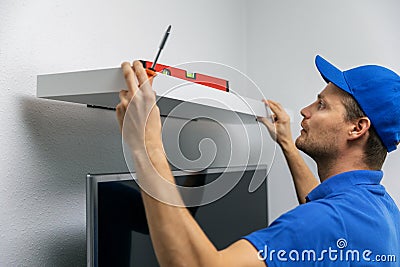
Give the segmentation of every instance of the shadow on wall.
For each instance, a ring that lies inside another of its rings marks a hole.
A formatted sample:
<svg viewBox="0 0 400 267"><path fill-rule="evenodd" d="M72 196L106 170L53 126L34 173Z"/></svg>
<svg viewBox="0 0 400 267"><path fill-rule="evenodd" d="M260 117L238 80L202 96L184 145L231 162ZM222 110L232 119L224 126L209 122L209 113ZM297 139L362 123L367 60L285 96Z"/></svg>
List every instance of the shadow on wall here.
<svg viewBox="0 0 400 267"><path fill-rule="evenodd" d="M114 111L88 108L84 105L72 104L40 99L30 96L23 96L18 99L21 114L20 133L24 138L22 149L26 159L19 169L21 175L30 179L15 179L15 186L23 196L14 199L18 207L17 223L20 232L25 233L21 251L25 250L29 257L21 260L32 266L86 266L85 193L86 177L87 173L112 173L128 171L122 152L121 137L119 130Z"/></svg>
<svg viewBox="0 0 400 267"><path fill-rule="evenodd" d="M30 141L34 149L33 152L39 168L48 168L50 173L55 173L60 174L73 172L78 169L82 169L85 172L79 174L79 179L84 178L87 173L109 173L125 171L127 170L122 151L121 137L114 111L90 108L85 105L67 103L63 102L39 99L32 97L20 97L20 104L22 110L23 126L27 135L30 136Z"/></svg>

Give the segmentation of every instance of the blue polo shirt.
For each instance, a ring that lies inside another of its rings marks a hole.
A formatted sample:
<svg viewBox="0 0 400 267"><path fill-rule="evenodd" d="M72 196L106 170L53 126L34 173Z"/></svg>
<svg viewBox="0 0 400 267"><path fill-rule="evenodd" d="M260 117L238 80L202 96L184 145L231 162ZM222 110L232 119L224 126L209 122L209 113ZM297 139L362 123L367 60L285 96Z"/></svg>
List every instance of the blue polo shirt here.
<svg viewBox="0 0 400 267"><path fill-rule="evenodd" d="M383 171L356 170L339 174L326 180L309 193L307 197L308 202L282 215L267 228L252 233L242 238L249 241L257 249L259 258L264 261L269 267L282 266L400 266L400 212L393 200L380 183L383 176Z"/></svg>

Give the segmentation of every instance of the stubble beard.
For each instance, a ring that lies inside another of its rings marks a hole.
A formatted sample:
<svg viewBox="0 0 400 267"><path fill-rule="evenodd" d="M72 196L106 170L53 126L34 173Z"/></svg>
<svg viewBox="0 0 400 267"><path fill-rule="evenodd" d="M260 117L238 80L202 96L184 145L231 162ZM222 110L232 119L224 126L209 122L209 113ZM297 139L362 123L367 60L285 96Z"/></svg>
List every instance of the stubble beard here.
<svg viewBox="0 0 400 267"><path fill-rule="evenodd" d="M328 132L322 132L318 139L314 137L308 135L308 133L303 134L298 137L295 142L296 147L312 158L316 163L323 162L331 161L335 159L338 153L337 144L337 137Z"/></svg>

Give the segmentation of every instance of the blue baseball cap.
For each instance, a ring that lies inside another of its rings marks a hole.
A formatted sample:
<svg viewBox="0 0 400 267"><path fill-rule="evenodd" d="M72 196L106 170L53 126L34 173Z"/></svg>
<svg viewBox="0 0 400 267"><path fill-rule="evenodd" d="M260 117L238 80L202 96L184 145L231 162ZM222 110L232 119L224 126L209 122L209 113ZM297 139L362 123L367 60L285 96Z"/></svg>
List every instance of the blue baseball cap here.
<svg viewBox="0 0 400 267"><path fill-rule="evenodd" d="M400 76L394 72L384 67L375 65L368 65L356 67L345 71L340 70L320 56L318 54L315 59L315 63L318 70L327 83L331 82L341 89L352 95L371 122L382 142L389 152L396 150L397 146L400 141Z"/></svg>

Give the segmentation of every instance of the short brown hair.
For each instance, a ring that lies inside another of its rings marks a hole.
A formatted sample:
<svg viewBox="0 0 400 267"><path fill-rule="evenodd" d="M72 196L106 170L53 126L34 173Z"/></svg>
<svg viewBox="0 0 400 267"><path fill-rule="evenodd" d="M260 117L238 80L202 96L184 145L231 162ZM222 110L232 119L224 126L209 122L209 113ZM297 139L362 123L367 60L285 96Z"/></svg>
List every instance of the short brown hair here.
<svg viewBox="0 0 400 267"><path fill-rule="evenodd" d="M369 130L369 136L366 144L366 148L364 158L364 162L372 169L381 169L387 155L387 149L383 144L372 124ZM366 117L365 113L362 110L356 101L349 93L342 91L342 102L345 107L346 111L345 117L346 121L353 121L362 117Z"/></svg>

